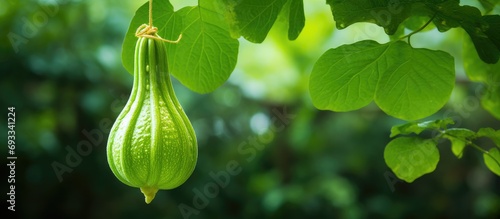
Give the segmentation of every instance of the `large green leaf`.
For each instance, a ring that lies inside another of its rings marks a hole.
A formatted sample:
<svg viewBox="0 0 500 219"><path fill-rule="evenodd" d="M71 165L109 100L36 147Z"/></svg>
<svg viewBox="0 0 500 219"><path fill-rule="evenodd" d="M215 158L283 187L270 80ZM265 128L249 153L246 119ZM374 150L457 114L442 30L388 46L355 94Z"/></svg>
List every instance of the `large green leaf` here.
<svg viewBox="0 0 500 219"><path fill-rule="evenodd" d="M500 150L497 148L493 148L488 151L488 154L483 154L483 158L486 165L492 172L499 176L500 176Z"/></svg>
<svg viewBox="0 0 500 219"><path fill-rule="evenodd" d="M354 44L341 46L337 48L329 50L319 58L312 71L310 78L310 83L309 87L311 96L314 104L318 109L326 109L336 111L349 111L361 108L369 104L373 99L379 78L389 67L389 63L396 60L386 57L390 56L390 48L392 44L387 44L381 45L374 41L362 41Z"/></svg>
<svg viewBox="0 0 500 219"><path fill-rule="evenodd" d="M445 105L449 98L453 89L455 78L453 57L445 52L426 49L412 49L407 43L397 43L393 51L392 56L398 56L399 62L387 69L380 79L375 96L375 101L382 110L388 114L397 118L408 120L416 120L430 115L436 112Z"/></svg>
<svg viewBox="0 0 500 219"><path fill-rule="evenodd" d="M423 175L434 171L439 161L440 157L439 152L434 141L415 137L401 137L393 140L387 145L384 151L384 158L386 163L391 169L397 177L407 182L411 182Z"/></svg>
<svg viewBox="0 0 500 219"><path fill-rule="evenodd" d="M168 47L174 57L170 63L172 74L189 88L195 91L202 93L210 92L214 90L224 83L229 77L236 65L239 43L230 36L228 28L225 24L220 13L215 10L215 2L206 0L207 1L201 1L199 6L195 7L182 9L179 13L185 14L184 21L183 39L178 45L170 44Z"/></svg>
<svg viewBox="0 0 500 219"><path fill-rule="evenodd" d="M423 49L414 49L406 43L399 41L381 45L374 41L361 41L354 44L342 46L328 51L318 60L311 73L309 89L313 104L319 109L326 109L336 111L348 111L358 109L367 105L374 99L381 109L389 115L406 120L416 120L431 115L441 108L447 101L454 86L454 66L453 59L448 53Z"/></svg>
<svg viewBox="0 0 500 219"><path fill-rule="evenodd" d="M168 1L153 1L153 8L154 24L159 30L158 34L165 39L176 39L182 32L182 40L177 44L173 44L167 43L167 54L170 73L187 87L196 92L203 93L211 92L220 86L228 79L236 64L239 44L237 40L232 38L229 32L229 28L224 20L223 12L219 9L217 1L201 0L198 7L186 7L174 13L172 7ZM148 21L148 3L139 8L131 23L123 45L122 60L126 68L129 72L133 72L133 51L136 39L134 34L137 27Z"/></svg>

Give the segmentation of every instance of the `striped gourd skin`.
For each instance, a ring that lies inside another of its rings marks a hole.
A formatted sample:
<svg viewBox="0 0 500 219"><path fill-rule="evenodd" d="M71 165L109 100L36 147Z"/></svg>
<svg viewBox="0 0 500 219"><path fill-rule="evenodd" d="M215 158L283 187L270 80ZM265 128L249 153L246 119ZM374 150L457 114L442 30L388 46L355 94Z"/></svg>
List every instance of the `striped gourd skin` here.
<svg viewBox="0 0 500 219"><path fill-rule="evenodd" d="M108 162L115 176L122 182L127 185L140 188L145 195L147 204L153 199L158 189L172 189L178 187L187 180L195 168L198 152L196 138L193 128L176 97L171 83L167 65L165 44L158 40L139 37L135 48L134 83L130 98L111 129L107 149Z"/></svg>

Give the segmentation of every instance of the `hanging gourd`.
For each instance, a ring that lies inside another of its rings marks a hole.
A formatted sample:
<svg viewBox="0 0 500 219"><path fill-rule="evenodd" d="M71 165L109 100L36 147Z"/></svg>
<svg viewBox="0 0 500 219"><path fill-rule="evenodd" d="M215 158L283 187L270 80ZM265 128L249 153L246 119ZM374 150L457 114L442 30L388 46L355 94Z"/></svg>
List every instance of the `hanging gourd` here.
<svg viewBox="0 0 500 219"><path fill-rule="evenodd" d="M196 165L198 153L196 137L192 126L175 95L168 70L166 47L163 39L156 35L156 29L151 25L144 25L139 28L136 34L138 38L135 46L134 63L134 83L130 97L122 112L120 113L111 130L107 146L107 155L109 166L116 177L123 183L129 186L139 188L144 195L146 203L151 203L159 189L173 189L184 183L191 175Z"/></svg>

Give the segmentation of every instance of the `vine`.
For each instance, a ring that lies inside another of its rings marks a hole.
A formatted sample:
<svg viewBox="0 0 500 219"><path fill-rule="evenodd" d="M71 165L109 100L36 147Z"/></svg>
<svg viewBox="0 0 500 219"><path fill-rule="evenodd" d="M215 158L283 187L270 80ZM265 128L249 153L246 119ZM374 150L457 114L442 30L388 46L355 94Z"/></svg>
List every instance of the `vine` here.
<svg viewBox="0 0 500 219"><path fill-rule="evenodd" d="M423 26L416 30L400 38L400 40L407 38L408 38L408 43L411 47L411 36L423 30L433 21L437 14L436 12Z"/></svg>

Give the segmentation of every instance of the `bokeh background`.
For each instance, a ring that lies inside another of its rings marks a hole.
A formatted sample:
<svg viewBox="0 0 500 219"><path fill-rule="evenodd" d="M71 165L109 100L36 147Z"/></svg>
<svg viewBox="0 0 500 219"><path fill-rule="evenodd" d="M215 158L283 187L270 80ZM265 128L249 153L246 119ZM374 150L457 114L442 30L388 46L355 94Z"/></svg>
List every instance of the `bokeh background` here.
<svg viewBox="0 0 500 219"><path fill-rule="evenodd" d="M389 40L382 29L374 25L358 24L341 31L335 30L331 12L323 0L309 0L305 2L307 22L304 31L296 42L287 42L285 26L279 20L263 44L251 44L242 39L238 64L229 81L213 93L202 95L191 92L174 79L175 92L195 128L199 144L199 160L191 179L177 189L159 192L152 204L146 205L140 190L123 185L115 178L108 166L105 153L107 133L100 127L101 123L113 122L128 98L133 79L122 66L120 56L122 41L134 11L146 1L100 0L20 0L2 0L0 4L0 88L2 121L6 121L7 107L16 107L16 213L7 218L309 218L500 218L500 179L486 168L478 151L467 148L462 159L453 157L448 141L440 144L441 159L435 172L424 176L410 184L397 181L384 162L383 149L388 142L391 126L404 122L385 115L374 104L354 112L338 113L317 110L312 106L308 93L308 76L315 61L327 49L363 39ZM457 84L449 103L432 118L454 117L458 126L476 130L481 127L500 128L500 122L481 108L476 92L482 85L468 81L461 66L461 44L464 34L458 29L443 34L433 31L415 35L412 39L413 46L446 50L457 58ZM209 174L227 170L227 163L238 163L241 173L231 176L225 188L213 187L201 199L198 195L215 182ZM75 150L81 142L90 140L84 132L93 132L94 142L91 151L72 167L66 162L68 150ZM67 166L72 172L64 172L59 180L53 168L54 161ZM188 5L195 5L196 1L171 0L176 10ZM1 122L0 133L3 142L6 137L6 122ZM280 120L276 113L285 111L289 114L289 120ZM14 47L8 37L17 34L18 45ZM277 132L270 128L272 124L285 127ZM7 193L6 179L2 179L2 192ZM192 207L190 211L182 213L179 206ZM486 140L478 143L486 147L494 146ZM2 146L2 154L7 157L6 146ZM461 1L476 5L478 1Z"/></svg>

